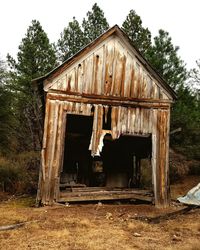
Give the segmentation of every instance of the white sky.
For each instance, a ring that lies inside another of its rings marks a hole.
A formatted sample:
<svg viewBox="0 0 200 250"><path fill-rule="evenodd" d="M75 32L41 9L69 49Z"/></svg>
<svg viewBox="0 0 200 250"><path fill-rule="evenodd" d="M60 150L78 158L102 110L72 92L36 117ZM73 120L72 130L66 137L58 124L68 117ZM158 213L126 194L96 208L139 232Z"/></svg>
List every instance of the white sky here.
<svg viewBox="0 0 200 250"><path fill-rule="evenodd" d="M2 59L5 59L6 54L9 53L15 57L18 50L18 47L22 39L25 35L28 27L33 19L39 20L43 28L48 35L51 42L56 42L60 36L60 34L72 19L73 15L81 22L87 11L91 10L93 4L96 2L104 12L110 26L117 24L120 26L125 19L131 9L135 10L137 14L141 16L143 22L143 26L149 28L153 36L157 34L157 30L161 28L169 32L174 45L178 45L180 49L179 55L187 64L188 69L195 66L195 61L200 58L200 0L113 0L31 0L2 0L0 6L0 55Z"/></svg>

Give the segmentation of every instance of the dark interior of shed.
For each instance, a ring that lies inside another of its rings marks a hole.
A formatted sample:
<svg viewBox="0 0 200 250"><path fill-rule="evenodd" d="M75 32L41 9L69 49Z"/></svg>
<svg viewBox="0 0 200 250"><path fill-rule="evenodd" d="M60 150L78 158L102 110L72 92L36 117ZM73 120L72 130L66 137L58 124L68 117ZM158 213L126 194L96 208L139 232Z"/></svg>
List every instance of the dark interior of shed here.
<svg viewBox="0 0 200 250"><path fill-rule="evenodd" d="M65 188L69 186L92 187L125 188L137 188L144 184L142 180L143 172L147 168L151 170L150 164L151 152L151 136L142 137L142 136L121 135L119 139L113 140L110 134L106 134L104 138L104 145L100 156L92 157L89 148L90 141L92 133L93 120L93 116L71 115L67 115L67 121L64 156L63 169L61 176L61 186ZM142 164L144 159L146 159L146 163Z"/></svg>

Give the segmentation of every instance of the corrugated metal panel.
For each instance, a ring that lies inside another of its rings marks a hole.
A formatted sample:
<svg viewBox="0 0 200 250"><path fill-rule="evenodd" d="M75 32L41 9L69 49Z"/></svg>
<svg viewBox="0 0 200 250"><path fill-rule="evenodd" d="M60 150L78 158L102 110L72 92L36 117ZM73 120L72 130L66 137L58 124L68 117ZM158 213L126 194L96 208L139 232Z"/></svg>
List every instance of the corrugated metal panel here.
<svg viewBox="0 0 200 250"><path fill-rule="evenodd" d="M200 182L198 185L194 187L183 197L179 197L178 200L180 202L185 204L192 205L200 206Z"/></svg>

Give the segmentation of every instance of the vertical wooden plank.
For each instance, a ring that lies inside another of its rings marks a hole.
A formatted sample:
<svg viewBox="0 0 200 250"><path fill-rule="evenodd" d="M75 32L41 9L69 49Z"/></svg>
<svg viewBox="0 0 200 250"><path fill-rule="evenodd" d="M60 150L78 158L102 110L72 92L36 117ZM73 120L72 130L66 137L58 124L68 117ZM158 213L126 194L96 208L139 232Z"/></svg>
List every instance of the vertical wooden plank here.
<svg viewBox="0 0 200 250"><path fill-rule="evenodd" d="M63 106L64 106L62 102L59 102L58 118L57 129L57 134L56 139L57 137L56 144L54 160L53 165L54 163L54 173L52 174L54 179L54 190L53 199L56 200L58 199L59 193L60 174L61 164L61 153L63 149L61 146L63 144L63 140L66 138L61 136L62 134L63 115L64 111Z"/></svg>
<svg viewBox="0 0 200 250"><path fill-rule="evenodd" d="M85 71L86 70L85 74L85 78L86 92L88 94L92 94L92 86L94 74L94 60L93 55L90 55L85 61L86 63Z"/></svg>
<svg viewBox="0 0 200 250"><path fill-rule="evenodd" d="M132 66L131 69L130 73L131 75L131 82L130 93L130 97L133 98L135 97L135 90L136 86L135 88L136 82L136 78L134 66Z"/></svg>
<svg viewBox="0 0 200 250"><path fill-rule="evenodd" d="M43 182L41 194L41 200L43 204L45 204L47 203L47 199L46 198L49 186L49 177L48 173L49 165L49 157L51 149L50 147L51 143L51 136L50 131L52 134L52 114L54 110L53 108L52 101L50 100L48 100L48 115L46 119L46 135L44 135L46 139L46 140L43 141L44 150L42 150L42 158L44 167L43 171L43 175L45 175L45 178Z"/></svg>
<svg viewBox="0 0 200 250"><path fill-rule="evenodd" d="M152 157L153 178L154 182L154 186L155 204L158 207L162 207L160 208L167 207L169 204L169 175L168 177L169 169L168 153L169 141L169 110L163 110L159 109L158 111L157 109L157 128L155 132L155 124L154 124L152 136L152 153L153 153ZM154 141L154 139L155 134L156 135L156 139ZM154 160L157 162L153 162Z"/></svg>
<svg viewBox="0 0 200 250"><path fill-rule="evenodd" d="M98 154L98 146L100 141L101 133L102 135L103 118L103 106L101 105L95 105L95 108L93 122L93 128L92 135L90 143L89 150L91 150L91 155L94 156Z"/></svg>
<svg viewBox="0 0 200 250"><path fill-rule="evenodd" d="M54 165L55 157L55 153L57 138L57 131L58 117L59 103L60 102L56 101L54 103L54 113L52 117L53 118L52 121L51 140L51 148L49 157L48 172L48 185L47 199L50 204L51 204L53 200L54 186L54 181L55 163Z"/></svg>
<svg viewBox="0 0 200 250"><path fill-rule="evenodd" d="M148 133L152 133L152 129L153 119L153 109L149 109L149 120L148 129Z"/></svg>
<svg viewBox="0 0 200 250"><path fill-rule="evenodd" d="M166 186L166 190L167 188L166 193L167 191L166 198L166 205L167 207L170 203L170 188L169 171L169 150L170 134L170 108L165 112L167 112L166 123L166 136L165 140L166 144L166 163L165 170Z"/></svg>
<svg viewBox="0 0 200 250"><path fill-rule="evenodd" d="M113 139L117 139L118 137L117 129L118 121L118 115L120 111L119 112L119 107L112 107L111 114L111 131L112 137Z"/></svg>
<svg viewBox="0 0 200 250"><path fill-rule="evenodd" d="M142 67L140 67L140 95L137 96L142 99L143 97L144 99L145 93L145 87L146 89L145 82L145 73Z"/></svg>
<svg viewBox="0 0 200 250"><path fill-rule="evenodd" d="M132 108L131 111L131 115L130 122L131 120L130 125L131 126L130 129L131 134L135 134L136 132L135 124L136 122L135 123L136 119L136 108Z"/></svg>
<svg viewBox="0 0 200 250"><path fill-rule="evenodd" d="M115 87L116 71L117 59L117 55L118 55L116 46L117 42L116 43L115 39L111 42L113 43L114 51L113 57L112 70L113 73L112 78L112 82L110 92L109 94L113 96L114 96L115 91Z"/></svg>
<svg viewBox="0 0 200 250"><path fill-rule="evenodd" d="M66 130L67 116L67 112L63 110L62 122L61 135L61 140L62 138L61 145L60 160L60 172L64 171L63 170L64 154L65 148L65 144Z"/></svg>
<svg viewBox="0 0 200 250"><path fill-rule="evenodd" d="M142 120L143 127L141 124L141 130L142 134L146 134L149 133L148 127L149 125L149 109L143 109L143 113Z"/></svg>
<svg viewBox="0 0 200 250"><path fill-rule="evenodd" d="M136 107L138 108L136 108L135 119L134 127L134 131L137 135L140 131L140 129L141 125L140 127L141 121L141 108Z"/></svg>
<svg viewBox="0 0 200 250"><path fill-rule="evenodd" d="M141 66L137 63L136 62L137 76L136 84L135 87L136 85L135 94L136 96L134 97L139 98L140 98L141 94Z"/></svg>
<svg viewBox="0 0 200 250"><path fill-rule="evenodd" d="M120 106L118 106L116 112L117 110L116 123L116 133L117 139L121 133L122 123L122 119L121 119L123 114L121 113L123 112L122 109L124 109Z"/></svg>
<svg viewBox="0 0 200 250"><path fill-rule="evenodd" d="M103 47L102 58L102 69L99 70L101 70L100 83L100 87L99 91L100 90L99 94L104 95L105 95L105 91L104 86L105 80L106 64L106 56L107 52L106 50L106 46L104 43Z"/></svg>
<svg viewBox="0 0 200 250"><path fill-rule="evenodd" d="M131 131L131 108L128 108L127 115L126 129L127 133L130 133Z"/></svg>
<svg viewBox="0 0 200 250"><path fill-rule="evenodd" d="M114 75L114 64L115 52L115 48L111 42L110 42L106 45L105 50L105 72L104 89L104 94L106 95L110 95L111 93L112 86Z"/></svg>
<svg viewBox="0 0 200 250"><path fill-rule="evenodd" d="M169 125L168 118L168 111L166 110L162 110L160 111L161 121L161 125L159 130L160 138L160 153L159 162L160 182L160 205L163 207L167 207L169 204L169 189L168 170L169 169L168 162L168 139L169 141L168 135L169 137L168 130L168 123Z"/></svg>
<svg viewBox="0 0 200 250"><path fill-rule="evenodd" d="M138 125L139 129L139 133L142 134L144 134L144 122L143 124L144 120L144 111L145 113L144 108L141 108L140 111L140 124Z"/></svg>
<svg viewBox="0 0 200 250"><path fill-rule="evenodd" d="M39 174L39 178L37 194L36 202L39 204L40 201L43 200L45 199L43 198L45 190L44 189L44 185L46 178L46 152L46 148L48 136L48 124L50 108L50 104L49 101L48 96L47 94L46 105L45 114L44 127L43 140L43 144L41 152L41 161Z"/></svg>
<svg viewBox="0 0 200 250"><path fill-rule="evenodd" d="M78 93L79 91L79 90L78 83L79 85L78 78L78 72L79 74L78 69L77 67L74 67L73 71L74 75L74 91Z"/></svg>
<svg viewBox="0 0 200 250"><path fill-rule="evenodd" d="M150 76L147 74L146 77L146 85L145 98L151 98L150 95L152 85L152 81Z"/></svg>
<svg viewBox="0 0 200 250"><path fill-rule="evenodd" d="M151 160L152 170L152 182L154 193L155 204L159 203L158 202L157 183L157 110L155 109L153 110L152 111L152 156Z"/></svg>
<svg viewBox="0 0 200 250"><path fill-rule="evenodd" d="M81 63L80 62L77 66L78 80L78 91L79 93L83 93L83 87L84 81L84 77L83 64Z"/></svg>
<svg viewBox="0 0 200 250"><path fill-rule="evenodd" d="M94 62L93 71L93 79L92 94L96 94L100 96L102 87L101 88L102 82L102 77L104 64L103 66L103 58L104 54L103 47L102 47L96 51L93 56L93 64Z"/></svg>
<svg viewBox="0 0 200 250"><path fill-rule="evenodd" d="M123 57L121 59L121 66L122 64L121 68L122 66L121 71L121 80L120 84L119 88L120 87L118 95L122 97L126 96L124 95L125 89L125 85L126 69L126 57L124 54Z"/></svg>
<svg viewBox="0 0 200 250"><path fill-rule="evenodd" d="M72 69L68 74L68 87L70 82L70 91L75 92L76 91L75 80L75 69Z"/></svg>
<svg viewBox="0 0 200 250"><path fill-rule="evenodd" d="M122 109L121 116L121 134L123 134L127 133L127 129L126 125L128 114L128 108L123 107Z"/></svg>
<svg viewBox="0 0 200 250"><path fill-rule="evenodd" d="M44 204L48 204L49 200L49 190L50 182L49 169L51 157L52 147L52 143L53 127L54 121L53 123L55 110L54 107L54 101L50 100L49 101L49 113L48 122L47 137L45 155L45 180L44 184L43 191L42 203Z"/></svg>

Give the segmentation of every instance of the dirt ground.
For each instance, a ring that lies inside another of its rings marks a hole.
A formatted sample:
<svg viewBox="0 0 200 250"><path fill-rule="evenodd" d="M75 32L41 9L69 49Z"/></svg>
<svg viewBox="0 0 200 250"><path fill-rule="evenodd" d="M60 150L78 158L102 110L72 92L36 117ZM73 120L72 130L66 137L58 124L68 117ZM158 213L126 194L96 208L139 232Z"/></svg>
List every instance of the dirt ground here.
<svg viewBox="0 0 200 250"><path fill-rule="evenodd" d="M13 224L21 222L27 222L22 227L12 230L0 231L0 249L12 250L15 249L59 249L82 250L102 250L113 249L117 250L148 249L167 249L188 249L195 250L200 249L200 209L195 209L184 215L178 215L175 219L165 220L157 224L150 224L144 221L135 220L135 217L142 216L154 217L167 212L177 211L183 207L173 201L170 208L164 210L156 209L153 205L147 204L113 203L107 204L103 203L83 204L70 204L66 206L41 207L39 208L31 207L34 203L34 197L27 197L5 196L5 194L0 194L0 226ZM195 176L191 176L186 178L179 183L170 187L173 200L178 196L183 195L192 187L198 183L200 177Z"/></svg>

